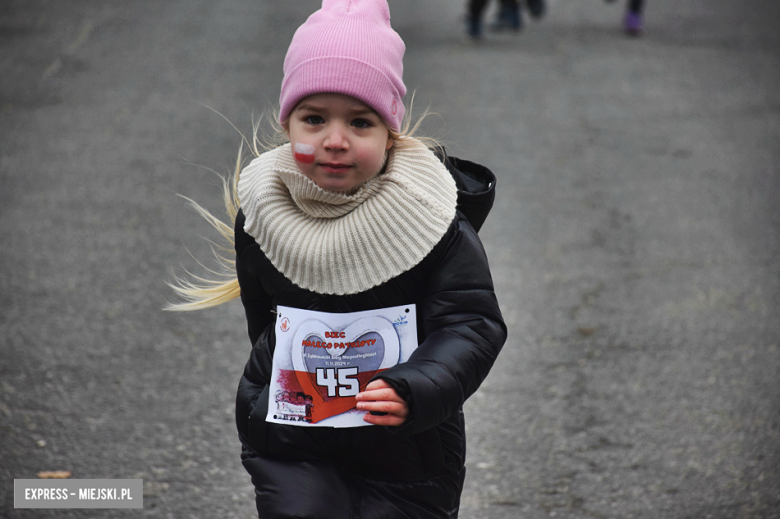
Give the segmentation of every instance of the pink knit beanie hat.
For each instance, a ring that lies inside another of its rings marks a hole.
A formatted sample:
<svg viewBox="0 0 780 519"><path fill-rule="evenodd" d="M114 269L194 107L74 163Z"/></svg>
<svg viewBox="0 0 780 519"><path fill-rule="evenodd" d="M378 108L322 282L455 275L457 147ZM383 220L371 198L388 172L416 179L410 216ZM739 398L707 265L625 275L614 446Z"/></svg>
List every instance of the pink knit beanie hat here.
<svg viewBox="0 0 780 519"><path fill-rule="evenodd" d="M321 9L313 13L294 35L284 62L284 78L281 90L279 119L284 122L301 99L317 93L339 93L356 98L373 108L392 129L399 130L405 111L402 101L407 89L402 81L405 46L401 38L390 26L390 15L387 0L323 0Z"/></svg>

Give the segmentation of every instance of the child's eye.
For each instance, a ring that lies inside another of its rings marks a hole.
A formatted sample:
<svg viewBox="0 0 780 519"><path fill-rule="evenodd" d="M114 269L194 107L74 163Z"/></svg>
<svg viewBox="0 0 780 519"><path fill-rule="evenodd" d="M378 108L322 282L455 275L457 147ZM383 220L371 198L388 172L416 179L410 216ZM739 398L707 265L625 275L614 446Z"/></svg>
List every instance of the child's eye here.
<svg viewBox="0 0 780 519"><path fill-rule="evenodd" d="M354 126L360 129L364 129L369 128L372 126L370 122L364 119L357 119L352 122L353 126Z"/></svg>
<svg viewBox="0 0 780 519"><path fill-rule="evenodd" d="M324 119L321 116L317 115L310 115L305 118L304 121L310 124L316 125L324 123Z"/></svg>

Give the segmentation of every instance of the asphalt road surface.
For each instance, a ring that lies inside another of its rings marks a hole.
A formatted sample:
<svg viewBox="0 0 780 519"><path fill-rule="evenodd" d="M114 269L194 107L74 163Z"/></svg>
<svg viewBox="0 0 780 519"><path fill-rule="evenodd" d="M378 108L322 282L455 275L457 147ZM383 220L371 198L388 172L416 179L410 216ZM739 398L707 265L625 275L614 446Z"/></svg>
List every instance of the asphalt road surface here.
<svg viewBox="0 0 780 519"><path fill-rule="evenodd" d="M415 110L433 109L424 131L444 141L452 154L488 165L499 176L497 204L482 232L511 336L484 387L466 403L469 439L468 473L461 518L760 519L780 518L780 3L773 0L648 1L643 37L630 40L619 31L623 4L588 0L550 0L548 17L517 34L490 34L477 45L463 36L463 2L390 0L394 26L407 42L405 84L417 92ZM220 210L218 173L229 173L241 139L228 120L244 133L278 98L283 56L293 31L320 3L235 0L136 0L132 2L7 0L0 2L0 518L253 518L252 487L241 466L233 418L234 391L250 347L239 302L196 314L166 314L160 308L174 296L164 282L186 269L203 273L195 258L207 260L212 234L177 194L187 195L214 210ZM13 510L12 481L59 469L78 479L144 479L144 510Z"/></svg>

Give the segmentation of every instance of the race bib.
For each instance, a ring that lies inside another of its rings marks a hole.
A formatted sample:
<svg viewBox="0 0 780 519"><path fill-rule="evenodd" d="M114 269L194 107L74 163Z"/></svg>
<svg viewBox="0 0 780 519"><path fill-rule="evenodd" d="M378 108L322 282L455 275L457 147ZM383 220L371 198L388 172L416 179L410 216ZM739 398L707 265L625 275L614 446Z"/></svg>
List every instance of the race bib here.
<svg viewBox="0 0 780 519"><path fill-rule="evenodd" d="M405 362L417 347L416 312L415 304L369 311L346 313L327 313L279 306L276 324L276 342L270 388L267 422L301 426L352 427L369 425L361 419L366 412L357 410L355 396L364 389L374 375L401 362Z"/></svg>

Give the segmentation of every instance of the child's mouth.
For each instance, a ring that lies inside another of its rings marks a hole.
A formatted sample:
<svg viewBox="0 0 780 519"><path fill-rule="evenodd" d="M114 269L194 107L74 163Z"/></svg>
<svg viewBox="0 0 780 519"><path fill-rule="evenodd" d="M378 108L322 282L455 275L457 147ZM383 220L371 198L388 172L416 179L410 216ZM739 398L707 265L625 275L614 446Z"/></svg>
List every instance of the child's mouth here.
<svg viewBox="0 0 780 519"><path fill-rule="evenodd" d="M325 171L331 173L342 173L347 171L351 167L347 164L333 163L323 163L319 166Z"/></svg>

